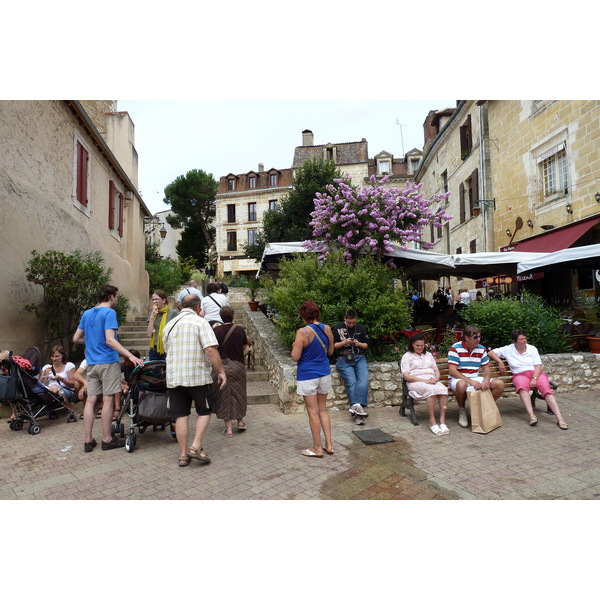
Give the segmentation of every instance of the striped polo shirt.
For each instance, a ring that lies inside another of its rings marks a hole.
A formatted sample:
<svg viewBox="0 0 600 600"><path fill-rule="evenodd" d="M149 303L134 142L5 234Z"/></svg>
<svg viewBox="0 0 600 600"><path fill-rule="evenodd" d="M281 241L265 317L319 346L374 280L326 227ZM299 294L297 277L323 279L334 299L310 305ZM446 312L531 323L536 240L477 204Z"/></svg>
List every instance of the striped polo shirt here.
<svg viewBox="0 0 600 600"><path fill-rule="evenodd" d="M459 372L469 377L477 376L480 367L489 363L489 358L484 347L480 344L471 351L469 351L462 341L454 344L448 351L448 363L456 365Z"/></svg>

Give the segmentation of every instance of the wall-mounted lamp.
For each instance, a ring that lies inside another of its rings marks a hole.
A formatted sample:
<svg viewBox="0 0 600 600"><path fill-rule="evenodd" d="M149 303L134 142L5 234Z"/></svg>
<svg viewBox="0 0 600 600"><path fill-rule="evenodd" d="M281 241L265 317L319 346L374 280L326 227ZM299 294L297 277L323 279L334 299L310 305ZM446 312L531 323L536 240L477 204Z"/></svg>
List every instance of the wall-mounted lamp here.
<svg viewBox="0 0 600 600"><path fill-rule="evenodd" d="M597 192L595 195L595 199L597 203L600 203L600 192Z"/></svg>
<svg viewBox="0 0 600 600"><path fill-rule="evenodd" d="M491 199L481 199L472 207L471 212L473 216L478 217L481 212L482 206L486 208L492 208L495 210L496 206L495 205L495 198Z"/></svg>
<svg viewBox="0 0 600 600"><path fill-rule="evenodd" d="M573 214L573 211L571 206L570 203L568 203L565 208L566 208L566 212L569 214Z"/></svg>
<svg viewBox="0 0 600 600"><path fill-rule="evenodd" d="M160 226L159 233L161 239L164 240L166 236L167 232L164 223L160 222L157 217L150 217L146 216L144 219L144 233L146 237L150 237L157 227Z"/></svg>
<svg viewBox="0 0 600 600"><path fill-rule="evenodd" d="M507 236L510 237L511 237L512 233L511 235L511 230L507 228L506 231Z"/></svg>
<svg viewBox="0 0 600 600"><path fill-rule="evenodd" d="M534 225L532 220L530 219L528 219L527 223L528 227L532 228L533 226Z"/></svg>

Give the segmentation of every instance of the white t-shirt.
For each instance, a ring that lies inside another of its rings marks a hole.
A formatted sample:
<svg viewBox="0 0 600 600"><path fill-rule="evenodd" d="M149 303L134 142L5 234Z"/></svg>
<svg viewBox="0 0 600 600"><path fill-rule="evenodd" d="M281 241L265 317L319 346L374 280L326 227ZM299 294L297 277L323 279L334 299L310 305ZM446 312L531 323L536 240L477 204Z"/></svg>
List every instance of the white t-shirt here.
<svg viewBox="0 0 600 600"><path fill-rule="evenodd" d="M222 323L222 320L220 316L220 309L225 306L229 305L228 299L224 294L213 292L201 300L201 308L205 311L204 318L208 321L217 321Z"/></svg>
<svg viewBox="0 0 600 600"><path fill-rule="evenodd" d="M523 354L519 353L514 344L510 344L493 350L493 352L501 358L505 358L507 360L510 369L513 374L521 373L521 372L533 370L536 365L541 365L542 363L539 353L536 347L529 344L526 345L526 349Z"/></svg>
<svg viewBox="0 0 600 600"><path fill-rule="evenodd" d="M470 294L467 292L461 292L459 296L459 301L463 304L467 305L470 304L471 298L470 299Z"/></svg>
<svg viewBox="0 0 600 600"><path fill-rule="evenodd" d="M56 375L57 377L60 376L64 378L68 378L68 373L71 369L75 369L75 365L71 362L67 362L63 367L65 368L59 371L55 369ZM70 387L61 379L44 379L43 383L48 387L55 385L59 385L68 389L73 389ZM47 368L51 377L53 377L53 373L51 372L52 364L46 364L42 370L42 374Z"/></svg>

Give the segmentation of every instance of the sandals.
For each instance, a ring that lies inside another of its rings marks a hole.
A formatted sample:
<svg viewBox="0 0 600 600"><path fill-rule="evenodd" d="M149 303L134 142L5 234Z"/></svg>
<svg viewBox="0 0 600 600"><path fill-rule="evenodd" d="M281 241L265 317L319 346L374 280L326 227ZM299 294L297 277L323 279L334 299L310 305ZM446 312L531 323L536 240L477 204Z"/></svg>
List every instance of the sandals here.
<svg viewBox="0 0 600 600"><path fill-rule="evenodd" d="M529 425L532 426L536 426L538 422L538 420L536 416L532 415L529 419Z"/></svg>
<svg viewBox="0 0 600 600"><path fill-rule="evenodd" d="M440 428L441 427L436 424L432 426L430 426L430 428L431 432L435 435L443 435L443 434Z"/></svg>
<svg viewBox="0 0 600 600"><path fill-rule="evenodd" d="M557 419L557 426L562 430L566 430L569 428L567 423L563 419L559 419L558 421Z"/></svg>
<svg viewBox="0 0 600 600"><path fill-rule="evenodd" d="M222 433L223 433L223 435L229 438L233 437L233 432L229 433L228 434L227 429L224 429Z"/></svg>
<svg viewBox="0 0 600 600"><path fill-rule="evenodd" d="M119 417L120 415L121 409L116 409L113 411L112 420L112 421L116 421Z"/></svg>
<svg viewBox="0 0 600 600"><path fill-rule="evenodd" d="M334 453L333 448L331 451L327 450L326 446L324 445L323 444L322 449L329 455L333 455Z"/></svg>
<svg viewBox="0 0 600 600"><path fill-rule="evenodd" d="M198 449L191 445L186 456L196 459L205 464L210 464L211 460L205 452L203 457L200 453L203 452L203 448Z"/></svg>
<svg viewBox="0 0 600 600"><path fill-rule="evenodd" d="M237 429L239 433L245 432L247 428L245 424L245 423L241 425L238 425Z"/></svg>
<svg viewBox="0 0 600 600"><path fill-rule="evenodd" d="M449 430L446 424L445 423L441 423L439 426L440 431L440 435L447 435L449 434Z"/></svg>
<svg viewBox="0 0 600 600"><path fill-rule="evenodd" d="M322 458L323 458L323 454L319 455L313 452L309 449L306 449L301 452L303 456L307 457Z"/></svg>
<svg viewBox="0 0 600 600"><path fill-rule="evenodd" d="M190 456L185 455L181 455L183 456L179 456L178 462L178 466L180 467L184 467L188 466L191 460Z"/></svg>

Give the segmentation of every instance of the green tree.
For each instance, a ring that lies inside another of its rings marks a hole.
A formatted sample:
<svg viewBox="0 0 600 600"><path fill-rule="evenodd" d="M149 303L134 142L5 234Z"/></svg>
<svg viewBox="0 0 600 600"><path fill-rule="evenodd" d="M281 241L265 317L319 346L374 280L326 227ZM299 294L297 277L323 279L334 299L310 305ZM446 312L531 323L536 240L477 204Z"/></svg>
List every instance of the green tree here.
<svg viewBox="0 0 600 600"><path fill-rule="evenodd" d="M30 303L24 307L24 311L31 312L43 320L45 332L44 355L48 353L49 347L57 343L67 348L70 355L73 347L72 339L82 313L97 304L96 294L100 287L109 283L112 270L104 267L104 261L99 252L83 254L78 250L68 255L57 251L50 251L40 254L34 250L25 272L28 281L43 287L43 298L41 304Z"/></svg>
<svg viewBox="0 0 600 600"><path fill-rule="evenodd" d="M199 169L193 169L176 179L165 188L165 197L164 202L169 205L174 214L167 216L166 220L175 229L184 229L183 235L186 239L182 248L186 255L180 254L178 249L178 254L184 258L190 256L197 257L203 261L198 267L204 266L208 249L213 243L214 229L211 229L210 222L215 216L215 201L218 188L218 183L213 176Z"/></svg>
<svg viewBox="0 0 600 600"><path fill-rule="evenodd" d="M293 190L280 201L275 209L267 211L264 216L262 229L259 233L255 244L242 246L247 256L256 260L260 260L267 243L275 242L302 241L312 238L311 218L310 213L315 209L314 200L318 192L326 192L326 186L342 175L331 160L316 159L307 161L294 172Z"/></svg>
<svg viewBox="0 0 600 600"><path fill-rule="evenodd" d="M371 341L367 356L374 358L386 354L389 344L389 336L409 326L411 322L411 308L404 292L393 287L393 279L399 276L398 270L370 256L360 257L350 268L346 264L340 251L333 252L330 259L323 264L315 253L307 253L281 262L279 277L274 284L265 286L266 301L277 314L276 323L282 342L290 347L297 329L303 325L297 311L304 300L311 299L321 308L321 322L333 325L341 321L346 310L351 307L357 311L361 323L366 327Z"/></svg>

